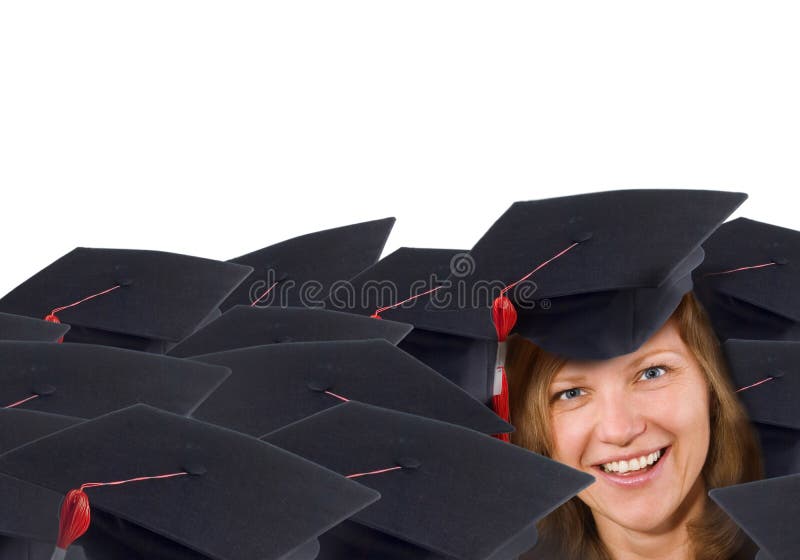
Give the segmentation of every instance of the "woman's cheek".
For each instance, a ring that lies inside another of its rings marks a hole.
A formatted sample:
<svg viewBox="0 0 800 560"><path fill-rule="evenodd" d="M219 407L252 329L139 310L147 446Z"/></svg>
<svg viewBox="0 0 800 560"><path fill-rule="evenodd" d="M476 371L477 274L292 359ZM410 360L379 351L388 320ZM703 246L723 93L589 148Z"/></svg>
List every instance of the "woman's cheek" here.
<svg viewBox="0 0 800 560"><path fill-rule="evenodd" d="M553 428L554 452L553 459L577 468L581 468L581 458L588 444L592 429L591 424L591 418L587 413L588 407L583 407L572 410L556 411L551 417L551 424Z"/></svg>

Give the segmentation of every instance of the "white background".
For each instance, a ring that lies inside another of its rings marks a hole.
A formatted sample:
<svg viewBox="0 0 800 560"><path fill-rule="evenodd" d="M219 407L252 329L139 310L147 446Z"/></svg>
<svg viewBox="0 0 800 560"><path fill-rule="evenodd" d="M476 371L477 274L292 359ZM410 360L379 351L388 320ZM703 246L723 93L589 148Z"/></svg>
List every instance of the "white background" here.
<svg viewBox="0 0 800 560"><path fill-rule="evenodd" d="M0 1L0 186L2 193L0 293L4 293L75 246L149 248L227 259L306 232L387 216L399 218L386 252L401 246L468 248L512 201L614 188L681 187L746 191L752 197L737 214L800 230L795 191L800 185L800 20L794 2L491 2L383 1L181 2Z"/></svg>

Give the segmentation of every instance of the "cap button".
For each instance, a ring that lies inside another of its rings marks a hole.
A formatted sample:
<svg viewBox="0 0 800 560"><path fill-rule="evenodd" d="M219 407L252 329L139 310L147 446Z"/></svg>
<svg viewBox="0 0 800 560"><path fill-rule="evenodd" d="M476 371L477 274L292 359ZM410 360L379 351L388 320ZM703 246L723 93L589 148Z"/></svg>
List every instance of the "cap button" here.
<svg viewBox="0 0 800 560"><path fill-rule="evenodd" d="M307 383L307 387L311 390L317 392L323 392L328 391L331 387L332 383L328 381L318 379L314 379Z"/></svg>
<svg viewBox="0 0 800 560"><path fill-rule="evenodd" d="M277 278L276 280L280 282L286 280L288 277L288 273L284 272L282 272Z"/></svg>
<svg viewBox="0 0 800 560"><path fill-rule="evenodd" d="M776 264L781 265L785 265L789 263L789 259L785 257L779 256L780 257L775 257L770 260Z"/></svg>
<svg viewBox="0 0 800 560"><path fill-rule="evenodd" d="M32 392L36 395L41 396L46 396L51 395L56 392L56 388L54 386L47 384L36 384L33 388Z"/></svg>
<svg viewBox="0 0 800 560"><path fill-rule="evenodd" d="M125 277L121 278L118 278L115 283L121 287L128 287L132 285L133 284L133 280L129 278Z"/></svg>
<svg viewBox="0 0 800 560"><path fill-rule="evenodd" d="M202 476L206 474L207 470L205 466L200 463L194 462L188 462L183 466L183 471L187 473L191 476Z"/></svg>
<svg viewBox="0 0 800 560"><path fill-rule="evenodd" d="M779 379L783 377L785 375L783 371L777 370L769 374L769 377L771 377L775 379Z"/></svg>
<svg viewBox="0 0 800 560"><path fill-rule="evenodd" d="M583 231L579 232L574 232L571 236L571 240L575 243L582 243L587 241L593 237L593 233L588 231Z"/></svg>
<svg viewBox="0 0 800 560"><path fill-rule="evenodd" d="M293 337L287 336L280 336L282 337L277 337L273 339L273 342L278 344L285 343L289 343L294 341Z"/></svg>
<svg viewBox="0 0 800 560"><path fill-rule="evenodd" d="M396 464L404 469L416 470L421 466L421 462L417 459L412 457L399 457L395 462Z"/></svg>

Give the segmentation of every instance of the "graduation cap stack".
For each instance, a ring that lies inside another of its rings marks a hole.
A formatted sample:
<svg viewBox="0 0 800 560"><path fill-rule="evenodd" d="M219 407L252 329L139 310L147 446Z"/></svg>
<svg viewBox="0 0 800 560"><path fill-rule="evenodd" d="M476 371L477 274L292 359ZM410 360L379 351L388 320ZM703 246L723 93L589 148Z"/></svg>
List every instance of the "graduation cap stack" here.
<svg viewBox="0 0 800 560"><path fill-rule="evenodd" d="M352 558L352 550L371 556L509 559L536 543L535 521L587 485L592 478L524 450L504 445L489 436L513 429L454 383L397 348L411 325L322 309L275 308L266 300L236 306L229 296L250 272L250 266L150 251L76 249L0 299L0 310L22 316L0 316L11 329L0 350L0 560L212 559L221 560ZM258 440L313 419L324 422L330 413L334 431L314 441L313 432L303 443L344 450L356 464L368 465L374 458L375 423L402 417L416 426L394 440L396 454L409 469L414 465L402 458L413 434L416 454L437 469L416 468L425 478L386 492L396 519L382 518L380 528L345 521L380 498L370 485L299 453ZM329 244L324 285L351 276L376 260L391 222L383 220L325 235L311 235L304 241ZM440 525L426 538L424 526L408 524L424 510L441 514L444 504L432 498L435 487L447 487L453 478L460 484L450 490L464 522ZM289 255L273 248L264 252L294 279L314 279L311 269L293 268ZM361 411L359 425L342 434L339 409ZM498 491L504 499L488 510L482 507ZM478 503L468 498L479 486L486 495ZM463 443L455 448L448 440L451 434ZM349 448L354 438L365 443L358 449ZM494 465L492 478L485 475L486 464ZM292 239L286 246L309 246ZM309 259L308 251L294 258Z"/></svg>

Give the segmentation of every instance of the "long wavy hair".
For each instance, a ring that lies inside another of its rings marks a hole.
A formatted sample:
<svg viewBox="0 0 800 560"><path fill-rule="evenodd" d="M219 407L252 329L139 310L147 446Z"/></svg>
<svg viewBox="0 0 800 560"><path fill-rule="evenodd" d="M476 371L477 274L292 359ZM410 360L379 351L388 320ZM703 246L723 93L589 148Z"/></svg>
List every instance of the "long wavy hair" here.
<svg viewBox="0 0 800 560"><path fill-rule="evenodd" d="M756 480L762 477L762 466L759 446L746 414L732 387L719 344L705 312L691 292L685 295L673 315L677 319L681 337L701 366L710 391L710 448L701 473L708 489L722 487ZM510 338L506 364L509 386L511 422L517 429L511 436L512 443L549 457L553 451L553 443L548 389L553 379L567 360L543 350L527 339L515 335ZM590 508L576 496L541 521L538 528L543 549L558 551L558 558L588 560L611 560L611 556L599 536ZM715 560L728 558L740 548L744 540L740 530L717 505L707 498L704 514L690 524L688 528L694 557L698 560Z"/></svg>

